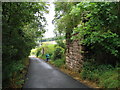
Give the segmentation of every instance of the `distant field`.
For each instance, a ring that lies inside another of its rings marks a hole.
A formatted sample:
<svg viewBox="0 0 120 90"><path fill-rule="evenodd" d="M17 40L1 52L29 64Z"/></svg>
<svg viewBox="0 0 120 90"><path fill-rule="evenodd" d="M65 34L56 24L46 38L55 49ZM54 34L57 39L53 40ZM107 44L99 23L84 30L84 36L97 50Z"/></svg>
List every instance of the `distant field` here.
<svg viewBox="0 0 120 90"><path fill-rule="evenodd" d="M42 44L50 45L51 44L57 44L56 41L45 41L47 42L42 42ZM65 40L62 41L65 42Z"/></svg>
<svg viewBox="0 0 120 90"><path fill-rule="evenodd" d="M57 44L56 41L49 41L45 42L42 42L42 44L48 44L46 45L53 44Z"/></svg>

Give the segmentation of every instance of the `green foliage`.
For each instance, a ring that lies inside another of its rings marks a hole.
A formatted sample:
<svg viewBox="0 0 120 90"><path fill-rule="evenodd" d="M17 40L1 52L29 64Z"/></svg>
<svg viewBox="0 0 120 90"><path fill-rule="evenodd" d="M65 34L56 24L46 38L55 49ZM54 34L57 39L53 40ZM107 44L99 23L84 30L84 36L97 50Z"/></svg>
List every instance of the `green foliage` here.
<svg viewBox="0 0 120 90"><path fill-rule="evenodd" d="M71 43L71 39L73 40L78 39L80 40L80 44L84 45L90 52L95 59L99 54L97 53L103 53L103 52L108 55L112 55L110 56L115 58L114 62L115 62L120 60L120 30L119 32L120 26L120 11L119 13L120 6L119 8L120 4L118 1L117 3L113 2L81 2L71 3L67 2L69 3L56 3L56 19L55 17L56 30L60 33L66 33L63 35L66 35L66 42L67 44ZM103 61L114 61L112 60L108 60L107 58ZM64 7L60 8L62 5L66 5ZM68 8L69 6L69 10ZM67 11L66 9L67 7ZM100 48L102 49L99 49Z"/></svg>
<svg viewBox="0 0 120 90"><path fill-rule="evenodd" d="M53 44L49 44L51 45L46 45L42 47L46 47L45 52L46 55L47 53L52 56L55 49L54 46L56 45Z"/></svg>
<svg viewBox="0 0 120 90"><path fill-rule="evenodd" d="M72 33L76 33L79 32L79 36L75 37L71 37L74 39L78 38L78 37L83 40L81 40L81 44L83 44L88 46L92 45L92 47L97 47L98 44L103 47L104 51L110 53L119 58L120 58L119 54L120 42L120 35L119 37L120 32L118 30L119 27L118 22L120 20L116 8L119 9L115 6L120 4L118 3L79 3L72 9L71 14L75 14L77 15L83 11L84 15L81 19L82 21L78 27L74 28L74 32ZM113 22L115 26L113 28ZM116 13L114 11L115 9Z"/></svg>
<svg viewBox="0 0 120 90"><path fill-rule="evenodd" d="M36 55L36 49L32 49L30 53L30 56L35 55Z"/></svg>
<svg viewBox="0 0 120 90"><path fill-rule="evenodd" d="M33 47L37 44L35 44L36 37L41 36L41 35L44 31L44 25L42 25L41 21L45 21L45 18L43 16L43 11L46 11L45 3L40 3L18 2L5 2L3 3L2 4L2 19L3 39L3 59L6 60L10 60L15 59L19 60L28 56L31 49ZM41 27L38 27L39 26Z"/></svg>
<svg viewBox="0 0 120 90"><path fill-rule="evenodd" d="M78 2L74 3L70 2L63 3L57 2L59 3L55 3L55 7L56 15L55 20L56 28L55 30L59 32L61 35L61 33L66 36L66 44L69 45L70 45L72 40L80 40L80 44L84 46L85 51L84 52L85 58L87 58L89 62L85 62L82 70L81 75L84 79L88 79L96 82L101 86L109 88L113 88L117 87L117 89L120 85L117 83L120 83L117 78L118 76L118 71L116 71L116 67L110 66L113 65L118 64L119 61L120 63L120 11L119 13L120 7L120 2ZM95 62L90 60L92 57L95 61ZM101 62L105 65L99 65ZM107 65L105 64L109 63L112 65ZM69 47L66 48L69 49ZM100 63L99 64L95 64L98 63Z"/></svg>
<svg viewBox="0 0 120 90"><path fill-rule="evenodd" d="M56 3L55 4L55 10L56 14L55 17L56 15L55 19L55 23L56 27L55 31L59 31L57 32L66 36L65 37L70 39L71 33L72 33L72 29L79 23L78 21L78 17L73 17L70 13L70 12L72 8L72 6L76 5L78 2L64 2L60 3L62 2L58 2Z"/></svg>
<svg viewBox="0 0 120 90"><path fill-rule="evenodd" d="M65 51L66 47L66 43L62 40L58 40L55 42L57 42L56 46L59 46L62 47Z"/></svg>
<svg viewBox="0 0 120 90"><path fill-rule="evenodd" d="M2 44L2 50L3 74L3 83L4 81L4 80L8 80L8 83L11 77L12 77L14 72L17 72L23 69L24 67L23 62L22 64L21 60L29 56L30 50L36 46L36 44L35 42L37 37L42 36L42 35L45 31L44 26L46 25L41 23L44 21L44 22L46 21L44 17L43 16L43 12L46 12L47 14L47 8L46 3L42 2L38 3L32 2L3 2L2 5L2 37L3 35ZM4 83L4 87L8 85L5 84L6 82Z"/></svg>
<svg viewBox="0 0 120 90"><path fill-rule="evenodd" d="M40 55L40 51L41 50L37 51L36 56L38 57Z"/></svg>
<svg viewBox="0 0 120 90"><path fill-rule="evenodd" d="M17 83L21 84L25 83L23 82L23 78L25 78L24 74L20 72L22 72L26 67L27 69L28 62L29 62L28 58L26 59L21 60L17 61L14 61L3 63L3 67L4 69L2 75L3 80L4 80L3 84L3 88L10 87L11 87L10 84L11 86L12 82L14 82L14 80L16 80L15 83L13 83L14 84L19 84Z"/></svg>
<svg viewBox="0 0 120 90"><path fill-rule="evenodd" d="M60 59L64 57L64 49L62 47L58 46L56 46L54 52L53 56L53 60Z"/></svg>
<svg viewBox="0 0 120 90"><path fill-rule="evenodd" d="M22 80L15 83L17 84L20 85L18 84L23 84L24 82L24 80Z"/></svg>
<svg viewBox="0 0 120 90"><path fill-rule="evenodd" d="M83 79L88 79L95 82L100 86L106 88L120 88L120 83L119 85L120 81L118 79L119 75L118 72L119 68L118 67L114 67L110 65L104 65L106 64L102 65L99 65L95 63L91 62L85 62L83 68L82 72L80 73Z"/></svg>
<svg viewBox="0 0 120 90"><path fill-rule="evenodd" d="M44 55L49 54L50 56L51 57L52 57L54 50L54 46L56 45L52 44L48 45L44 44L41 46L31 50L31 55L34 55L43 59L46 59L46 56Z"/></svg>
<svg viewBox="0 0 120 90"><path fill-rule="evenodd" d="M23 69L24 68L23 61L10 61L12 62L8 62L2 65L6 66L8 67L4 68L3 75L3 80L5 78L9 78L13 76L11 75L15 72L17 72Z"/></svg>
<svg viewBox="0 0 120 90"><path fill-rule="evenodd" d="M51 58L52 54L53 56L54 48L54 44L49 44L51 45L43 45L44 51L44 56L47 54L49 54Z"/></svg>
<svg viewBox="0 0 120 90"><path fill-rule="evenodd" d="M99 85L104 87L107 88L120 88L120 83L119 78L118 80L119 75L116 68L114 70L110 70L103 73L100 77L100 81Z"/></svg>
<svg viewBox="0 0 120 90"><path fill-rule="evenodd" d="M57 67L62 67L60 66L65 65L65 60L63 59L59 59L55 60L49 61Z"/></svg>

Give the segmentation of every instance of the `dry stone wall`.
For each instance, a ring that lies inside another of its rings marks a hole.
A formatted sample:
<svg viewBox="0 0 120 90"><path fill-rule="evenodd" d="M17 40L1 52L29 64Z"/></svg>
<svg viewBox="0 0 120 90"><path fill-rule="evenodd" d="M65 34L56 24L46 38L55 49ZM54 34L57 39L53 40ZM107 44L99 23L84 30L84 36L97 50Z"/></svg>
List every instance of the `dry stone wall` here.
<svg viewBox="0 0 120 90"><path fill-rule="evenodd" d="M74 71L80 72L83 64L83 58L84 58L82 54L81 53L81 52L83 48L79 43L79 41L77 40L75 40L71 42L67 45L66 58L66 64L68 68Z"/></svg>

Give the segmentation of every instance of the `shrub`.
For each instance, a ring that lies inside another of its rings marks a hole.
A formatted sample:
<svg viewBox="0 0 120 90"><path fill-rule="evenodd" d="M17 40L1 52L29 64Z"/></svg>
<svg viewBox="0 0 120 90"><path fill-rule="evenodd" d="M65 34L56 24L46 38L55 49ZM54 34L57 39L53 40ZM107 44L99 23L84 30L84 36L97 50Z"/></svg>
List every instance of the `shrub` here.
<svg viewBox="0 0 120 90"><path fill-rule="evenodd" d="M62 47L58 46L56 46L54 51L53 55L52 59L53 57L53 60L60 59L64 57L64 51L65 51Z"/></svg>
<svg viewBox="0 0 120 90"><path fill-rule="evenodd" d="M106 88L118 88L119 87L120 89L120 81L118 79L119 75L118 77L118 73L115 69L113 70L108 70L101 75L100 77L100 81L99 86L102 86Z"/></svg>
<svg viewBox="0 0 120 90"><path fill-rule="evenodd" d="M52 59L51 63L53 64L57 67L60 67L65 64L65 60L63 59L58 59L54 61Z"/></svg>
<svg viewBox="0 0 120 90"><path fill-rule="evenodd" d="M62 40L58 40L55 42L57 42L56 46L59 46L63 48L64 49L66 49L66 43Z"/></svg>
<svg viewBox="0 0 120 90"><path fill-rule="evenodd" d="M18 88L16 87L20 88L23 86L21 85L25 83L24 82L25 75L27 72L27 70L26 69L29 63L29 61L27 57L26 59L18 60L19 61L14 61L14 60L10 62L3 63L4 70L3 71L3 78L2 76L3 80L3 88L9 88L7 87Z"/></svg>

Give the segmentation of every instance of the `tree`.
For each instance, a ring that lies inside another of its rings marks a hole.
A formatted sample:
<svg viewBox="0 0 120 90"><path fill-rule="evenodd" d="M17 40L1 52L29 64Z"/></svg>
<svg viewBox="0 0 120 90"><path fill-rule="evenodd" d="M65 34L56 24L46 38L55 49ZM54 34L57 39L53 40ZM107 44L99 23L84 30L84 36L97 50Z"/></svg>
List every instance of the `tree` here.
<svg viewBox="0 0 120 90"><path fill-rule="evenodd" d="M71 43L71 40L78 39L80 40L80 44L85 46L87 51L89 51L89 53L92 53L90 58L95 58L97 61L98 57L100 59L98 61L110 63L116 63L120 58L120 31L119 33L120 25L120 18L119 13L120 15L119 9L120 3L112 2L103 2L105 3L99 2L94 3L88 2L81 2L73 3L67 2L69 3L63 3L55 4L56 6L56 20L55 18L56 24L56 30L60 32L61 33L66 33L66 39L68 44ZM64 5L65 6L61 8L62 5ZM111 58L106 58L109 56ZM104 57L104 59L102 58L99 57ZM99 55L103 54L102 55L102 56ZM57 14L59 13L60 15ZM61 13L63 14L60 14Z"/></svg>
<svg viewBox="0 0 120 90"><path fill-rule="evenodd" d="M41 22L46 22L45 18L43 15L43 13L47 13L47 7L46 3L42 2L38 3L34 2L3 2L2 5L2 33L3 35L2 39L2 44L3 52L2 50L3 68L3 88L7 85L12 77L14 72L20 72L21 68L25 68L24 67L23 63L21 63L23 59L24 59L29 56L31 49L35 47L36 45L35 40L36 42L37 37L41 37L42 35L45 31L44 26L46 25ZM8 82L5 82L6 81Z"/></svg>
<svg viewBox="0 0 120 90"><path fill-rule="evenodd" d="M39 3L21 2L5 2L3 3L2 4L3 9L2 13L3 17L2 15L3 26L2 24L3 32L3 59L6 60L18 60L23 58L29 55L31 48L35 46L35 39L43 33L45 32L44 27L41 22L46 20L45 19L43 16L43 12L47 12L47 8L43 2Z"/></svg>

